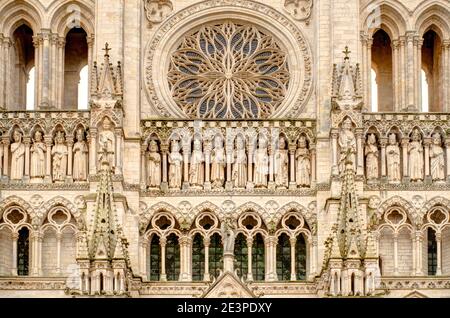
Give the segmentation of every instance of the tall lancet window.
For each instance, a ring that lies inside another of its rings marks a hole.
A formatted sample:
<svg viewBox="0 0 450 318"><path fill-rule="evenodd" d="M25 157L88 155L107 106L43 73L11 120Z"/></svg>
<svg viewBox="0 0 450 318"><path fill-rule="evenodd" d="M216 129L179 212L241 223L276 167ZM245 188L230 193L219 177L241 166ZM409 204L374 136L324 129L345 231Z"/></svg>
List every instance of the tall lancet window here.
<svg viewBox="0 0 450 318"><path fill-rule="evenodd" d="M422 56L421 58L422 62L422 68L425 73L425 78L422 76L422 88L428 87L428 94L422 96L422 111L438 112L443 111L443 88L444 86L442 72L443 74L442 63L442 41L438 34L431 30L430 30L423 35ZM428 106L425 100L428 98Z"/></svg>
<svg viewBox="0 0 450 318"><path fill-rule="evenodd" d="M19 235L17 245L17 263L18 275L21 276L25 276L29 275L29 232L28 228L23 227L20 231L19 229Z"/></svg>
<svg viewBox="0 0 450 318"><path fill-rule="evenodd" d="M391 40L388 34L384 30L380 29L373 36L372 53L371 51L372 61L372 70L376 73L371 75L372 81L371 86L372 101L371 111L390 111L394 110L393 91L393 76L392 72L393 68L393 58L391 44Z"/></svg>

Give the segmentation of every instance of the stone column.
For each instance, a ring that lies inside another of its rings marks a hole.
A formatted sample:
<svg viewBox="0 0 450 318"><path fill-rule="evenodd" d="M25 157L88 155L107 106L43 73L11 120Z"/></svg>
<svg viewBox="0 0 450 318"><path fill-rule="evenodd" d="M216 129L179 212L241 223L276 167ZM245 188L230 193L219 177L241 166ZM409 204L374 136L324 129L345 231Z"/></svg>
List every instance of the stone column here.
<svg viewBox="0 0 450 318"><path fill-rule="evenodd" d="M205 258L204 261L205 266L204 271L204 276L203 280L206 281L210 281L209 264L209 249L210 241L209 237L205 237L204 240L204 250L205 248L204 255Z"/></svg>
<svg viewBox="0 0 450 318"><path fill-rule="evenodd" d="M414 82L416 70L415 71L416 66L416 62L414 58L414 50L415 52L414 44L414 40L416 36L415 31L406 31L406 60L407 74L406 78L407 86L407 104L408 110L416 110L418 109L414 99L415 93L415 82Z"/></svg>
<svg viewBox="0 0 450 318"><path fill-rule="evenodd" d="M416 231L415 233L415 237L416 245L415 243L416 253L416 262L417 260L416 267L416 274L417 276L421 276L423 275L422 260L422 249L423 235L421 231Z"/></svg>
<svg viewBox="0 0 450 318"><path fill-rule="evenodd" d="M369 35L363 31L361 31L360 34L360 38L362 46L362 53L361 51L363 64L362 71L363 86L364 106L367 108L370 104L368 100L367 99L367 90L371 83L371 81L368 82L368 78L369 79L367 74L371 64L367 65L367 41L369 37Z"/></svg>
<svg viewBox="0 0 450 318"><path fill-rule="evenodd" d="M277 279L276 266L276 246L278 241L277 237L272 236L268 236L265 239L266 254L265 252L266 263L265 280L268 281L276 281Z"/></svg>
<svg viewBox="0 0 450 318"><path fill-rule="evenodd" d="M422 80L421 82L422 74L422 51L423 39L422 39L418 36L417 36L414 42L416 49L415 48L416 56L416 73L415 71L416 77L416 105L417 109L421 110L422 108Z"/></svg>
<svg viewBox="0 0 450 318"><path fill-rule="evenodd" d="M122 161L123 163L122 156L123 134L123 132L121 128L116 128L115 131L116 142L115 165L115 174L117 175L121 175L122 173Z"/></svg>
<svg viewBox="0 0 450 318"><path fill-rule="evenodd" d="M296 174L295 171L296 165L295 158L295 154L297 147L298 146L294 143L289 145L289 154L290 176L289 189L296 189L297 187L296 179L295 178Z"/></svg>
<svg viewBox="0 0 450 318"><path fill-rule="evenodd" d="M183 180L182 189L184 190L189 189L189 165L190 159L189 161L190 149L190 143L189 143L182 141L183 157L183 165L184 163L183 171L184 177L183 175Z"/></svg>
<svg viewBox="0 0 450 318"><path fill-rule="evenodd" d="M57 233L56 235L57 241L57 249L56 266L56 272L57 274L61 274L61 243L62 235L61 233Z"/></svg>
<svg viewBox="0 0 450 318"><path fill-rule="evenodd" d="M317 259L318 259L317 255L318 249L317 250L318 244L318 240L317 236L313 236L312 238L311 245L311 260L310 265L311 263L310 269L311 267L310 277L315 277L315 276L317 272L316 265L317 267Z"/></svg>
<svg viewBox="0 0 450 318"><path fill-rule="evenodd" d="M11 275L14 276L18 276L17 259L18 255L17 254L17 246L19 235L19 234L15 232L13 233L12 234L12 241L13 245L12 249L12 268Z"/></svg>
<svg viewBox="0 0 450 318"><path fill-rule="evenodd" d="M337 176L339 175L338 158L338 142L337 142L339 134L339 130L335 128L334 127L331 131L332 153L332 174L333 176Z"/></svg>
<svg viewBox="0 0 450 318"><path fill-rule="evenodd" d="M440 233L436 233L437 252L437 262L436 275L442 275L442 234Z"/></svg>
<svg viewBox="0 0 450 318"><path fill-rule="evenodd" d="M445 101L444 110L446 112L450 112L450 39L448 39L443 41L445 58L444 63L446 72L444 81L445 85L444 84L444 89L446 93L444 101Z"/></svg>
<svg viewBox="0 0 450 318"><path fill-rule="evenodd" d="M161 237L160 239L161 257L161 268L160 281L167 281L166 268L165 261L166 263L166 244L167 240L165 237Z"/></svg>
<svg viewBox="0 0 450 318"><path fill-rule="evenodd" d="M59 60L58 62L58 41L59 37L58 34L51 34L50 48L51 48L51 72L50 95L50 103L53 107L57 108L57 90L58 92L57 85L59 84L57 80L58 74L58 69L60 62Z"/></svg>
<svg viewBox="0 0 450 318"><path fill-rule="evenodd" d="M247 280L248 282L252 282L253 281L252 266L252 251L253 239L252 237L248 237L247 240L247 251L248 265ZM244 274L243 272L242 274Z"/></svg>
<svg viewBox="0 0 450 318"><path fill-rule="evenodd" d="M73 182L73 150L74 140L73 136L68 136L66 139L67 144L68 148L68 168L67 173L66 182L71 183Z"/></svg>
<svg viewBox="0 0 450 318"><path fill-rule="evenodd" d="M25 147L25 171L23 180L26 182L30 180L30 148L31 138L29 137L24 137L23 140Z"/></svg>
<svg viewBox="0 0 450 318"><path fill-rule="evenodd" d="M42 74L42 46L43 40L42 35L38 34L39 35L33 36L33 43L35 50L35 89L34 94L35 92L35 105L34 109L35 109L39 108L36 106L40 105L41 96Z"/></svg>
<svg viewBox="0 0 450 318"><path fill-rule="evenodd" d="M5 181L9 180L9 152L10 140L9 136L2 136L3 150L4 157L3 158L3 178Z"/></svg>
<svg viewBox="0 0 450 318"><path fill-rule="evenodd" d="M366 40L365 50L366 54L365 53L366 59L365 58L366 72L366 104L365 104L368 110L371 111L372 109L371 100L372 102L372 95L371 84L372 80L371 76L372 54L371 50L373 42L372 38L367 37Z"/></svg>
<svg viewBox="0 0 450 318"><path fill-rule="evenodd" d="M234 149L233 140L228 140L228 138L227 137L226 148L226 180L225 189L229 191L233 189L233 180L232 171L233 155Z"/></svg>
<svg viewBox="0 0 450 318"><path fill-rule="evenodd" d="M189 255L191 254L190 245L190 239L187 235L183 235L179 240L180 248L180 276L179 280L182 281L191 281L191 269L190 271L191 264L189 261Z"/></svg>
<svg viewBox="0 0 450 318"><path fill-rule="evenodd" d="M5 100L6 92L6 69L8 65L7 62L6 49L3 49L7 46L6 39L3 34L4 33L0 33L0 110L6 110L6 98Z"/></svg>
<svg viewBox="0 0 450 318"><path fill-rule="evenodd" d="M315 187L316 185L316 146L317 145L314 144L310 145L311 163L311 187Z"/></svg>
<svg viewBox="0 0 450 318"><path fill-rule="evenodd" d="M148 147L147 143L144 143L141 147L141 190L146 190L147 186L146 168L147 160L147 155L146 157L147 151L147 147Z"/></svg>
<svg viewBox="0 0 450 318"><path fill-rule="evenodd" d="M412 263L413 261L412 267L413 267L411 275L414 276L416 275L417 267L417 253L416 248L415 233L413 232L410 233L410 237L412 244Z"/></svg>
<svg viewBox="0 0 450 318"><path fill-rule="evenodd" d="M52 148L53 140L52 136L46 135L44 138L46 146L46 175L44 179L44 182L47 183L52 183L51 163L51 152Z"/></svg>
<svg viewBox="0 0 450 318"><path fill-rule="evenodd" d="M296 279L296 262L295 255L296 239L297 238L293 237L291 238L290 239L290 244L291 250L290 248L291 260L291 275L290 279L291 281L295 281Z"/></svg>
<svg viewBox="0 0 450 318"><path fill-rule="evenodd" d="M396 39L391 41L391 45L392 49L393 63L392 71L393 85L394 91L393 89L394 105L393 110L398 112L401 108L400 103L401 105L400 87L401 81L400 83L399 76L399 41L400 40Z"/></svg>
<svg viewBox="0 0 450 318"><path fill-rule="evenodd" d="M394 275L398 275L398 233L394 233L393 237L394 241Z"/></svg>
<svg viewBox="0 0 450 318"><path fill-rule="evenodd" d="M96 150L97 140L97 128L91 128L89 133L90 135L88 139L89 143L89 174L94 176L97 172L97 154Z"/></svg>
<svg viewBox="0 0 450 318"><path fill-rule="evenodd" d="M149 242L145 240L142 240L140 244L140 270L141 276L147 278L145 279L150 279L150 277L147 277L147 268L146 264L147 260L147 251L149 244Z"/></svg>
<svg viewBox="0 0 450 318"><path fill-rule="evenodd" d="M429 153L431 142L431 138L427 137L425 138L424 139L424 151L425 161L424 159L425 168L424 170L425 174L424 179L426 183L430 183L432 182L432 178L430 174L430 157Z"/></svg>
<svg viewBox="0 0 450 318"><path fill-rule="evenodd" d="M207 190L211 190L211 185L210 178L211 172L210 174L211 160L211 149L212 147L211 140L205 140L204 142L204 146L205 166L205 176L204 189Z"/></svg>
<svg viewBox="0 0 450 318"><path fill-rule="evenodd" d="M161 145L162 161L162 177L161 190L166 191L168 190L168 162L169 144L162 141Z"/></svg>
<svg viewBox="0 0 450 318"><path fill-rule="evenodd" d="M381 178L383 182L386 182L387 180L387 175L386 156L386 150L387 142L388 142L387 138L383 137L384 138L380 138L381 154Z"/></svg>
<svg viewBox="0 0 450 318"><path fill-rule="evenodd" d="M249 140L247 144L247 166L248 164L247 171L248 175L247 182L247 189L251 190L254 186L253 179L253 162L254 148L253 143Z"/></svg>
<svg viewBox="0 0 450 318"><path fill-rule="evenodd" d="M40 82L41 92L40 94L41 98L39 104L39 109L47 109L51 108L49 95L50 91L50 80L51 76L50 69L50 58L51 60L50 51L50 46L51 30L47 29L42 29L40 36L41 36L42 40L41 52L42 54L40 57L41 62L40 64L41 68L40 72L40 76L41 84Z"/></svg>
<svg viewBox="0 0 450 318"><path fill-rule="evenodd" d="M71 107L68 105L64 105L64 82L65 78L64 74L65 66L65 48L66 42L64 37L59 37L57 44L57 54L59 63L57 67L57 85L54 89L56 90L56 105L57 109L62 109L66 106Z"/></svg>
<svg viewBox="0 0 450 318"><path fill-rule="evenodd" d="M406 68L406 64L407 58L405 54L405 47L406 41L405 36L400 36L402 37L399 37L400 48L399 52L400 68L399 76L401 85L401 102L402 100L401 106L401 110L404 111L407 107L408 105L406 93L406 75L407 77Z"/></svg>
<svg viewBox="0 0 450 318"><path fill-rule="evenodd" d="M88 65L89 75L91 71L93 63L94 55L94 50L95 36L92 34L87 36L88 52ZM89 76L88 83L88 88L89 86L88 93L88 97L90 100L91 88L91 76Z"/></svg>
<svg viewBox="0 0 450 318"><path fill-rule="evenodd" d="M447 182L450 182L450 138L445 138L445 142L446 160L446 170Z"/></svg>
<svg viewBox="0 0 450 318"><path fill-rule="evenodd" d="M355 132L357 144L357 175L359 176L363 176L364 174L364 143L365 145L363 129L356 129Z"/></svg>
<svg viewBox="0 0 450 318"><path fill-rule="evenodd" d="M409 138L407 137L401 139L401 145L403 157L402 156L403 166L403 182L409 182L410 178L409 179L408 163L409 159L408 156L408 152Z"/></svg>

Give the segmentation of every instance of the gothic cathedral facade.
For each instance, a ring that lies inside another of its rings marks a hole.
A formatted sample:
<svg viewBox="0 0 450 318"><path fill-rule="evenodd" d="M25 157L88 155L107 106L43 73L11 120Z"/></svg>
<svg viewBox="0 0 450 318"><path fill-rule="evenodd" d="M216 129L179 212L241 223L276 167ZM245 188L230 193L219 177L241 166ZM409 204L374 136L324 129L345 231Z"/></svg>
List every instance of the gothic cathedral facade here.
<svg viewBox="0 0 450 318"><path fill-rule="evenodd" d="M450 297L450 2L446 0L188 0L0 0L0 297Z"/></svg>

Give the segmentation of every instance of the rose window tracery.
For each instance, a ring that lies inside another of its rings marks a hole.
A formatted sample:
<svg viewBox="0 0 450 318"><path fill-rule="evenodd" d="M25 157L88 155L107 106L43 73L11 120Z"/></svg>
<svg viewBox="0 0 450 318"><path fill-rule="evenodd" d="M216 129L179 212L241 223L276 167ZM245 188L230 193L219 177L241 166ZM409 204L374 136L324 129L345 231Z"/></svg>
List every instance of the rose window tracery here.
<svg viewBox="0 0 450 318"><path fill-rule="evenodd" d="M168 78L172 96L179 107L191 118L267 118L280 106L286 95L290 77L286 55L273 37L263 32L254 26L240 24L230 21L220 23L205 25L198 30L184 37L181 43L172 55L169 69Z"/></svg>

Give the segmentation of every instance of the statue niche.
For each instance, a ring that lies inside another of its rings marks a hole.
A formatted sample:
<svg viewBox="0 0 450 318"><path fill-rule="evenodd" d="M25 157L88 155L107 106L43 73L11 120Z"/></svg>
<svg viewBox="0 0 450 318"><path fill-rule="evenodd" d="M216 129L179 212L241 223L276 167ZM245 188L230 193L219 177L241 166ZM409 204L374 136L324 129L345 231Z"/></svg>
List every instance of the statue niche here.
<svg viewBox="0 0 450 318"><path fill-rule="evenodd" d="M378 179L379 175L379 169L378 162L379 154L376 137L375 134L369 134L367 140L365 148L366 164L366 177L368 181L373 181Z"/></svg>
<svg viewBox="0 0 450 318"><path fill-rule="evenodd" d="M10 180L22 180L24 175L25 153L25 146L23 142L23 134L17 127L13 133L13 142L10 147L11 151L11 171Z"/></svg>
<svg viewBox="0 0 450 318"><path fill-rule="evenodd" d="M296 163L296 182L298 186L303 187L309 187L311 183L311 157L309 149L308 149L306 137L302 135L299 139L298 144L295 155Z"/></svg>
<svg viewBox="0 0 450 318"><path fill-rule="evenodd" d="M275 183L277 188L283 189L287 189L289 184L289 156L288 149L286 149L286 139L281 135L278 140L278 146L274 153L275 175Z"/></svg>
<svg viewBox="0 0 450 318"><path fill-rule="evenodd" d="M422 142L421 132L416 128L413 131L411 135L411 140L408 146L409 162L409 176L411 181L416 182L422 182L424 177L424 159L423 154L424 150Z"/></svg>
<svg viewBox="0 0 450 318"><path fill-rule="evenodd" d="M110 119L107 117L105 117L102 124L102 128L99 134L97 151L98 155L98 164L100 169L102 161L108 162L110 167L111 167L111 171L115 171L115 152L116 142L115 137Z"/></svg>
<svg viewBox="0 0 450 318"><path fill-rule="evenodd" d="M199 189L203 188L204 180L204 164L205 158L202 149L202 143L200 138L195 138L193 144L193 150L191 156L190 168L189 175L189 180L191 187L195 189Z"/></svg>
<svg viewBox="0 0 450 318"><path fill-rule="evenodd" d="M356 138L352 127L352 123L351 119L347 117L342 124L341 131L340 129L339 135L338 142L340 149L339 168L339 172L342 173L345 169L345 165L347 158L351 161L353 166L353 170L356 171L356 152L357 154L356 145Z"/></svg>
<svg viewBox="0 0 450 318"><path fill-rule="evenodd" d="M223 188L225 180L225 174L226 160L222 137L218 134L214 139L214 146L211 152L211 179L212 185L214 189Z"/></svg>
<svg viewBox="0 0 450 318"><path fill-rule="evenodd" d="M245 189L247 182L247 156L245 146L245 142L242 136L238 135L235 141L235 150L233 156L233 167L232 176L234 187L240 189Z"/></svg>
<svg viewBox="0 0 450 318"><path fill-rule="evenodd" d="M435 132L432 136L432 142L430 146L430 154L429 152L430 160L430 164L431 168L430 170L433 181L442 182L445 178L445 163L444 150L442 146L442 140L440 132Z"/></svg>
<svg viewBox="0 0 450 318"><path fill-rule="evenodd" d="M171 145L171 151L168 157L169 169L169 189L180 189L182 185L183 161L183 157L180 151L180 144L178 140L172 140Z"/></svg>
<svg viewBox="0 0 450 318"><path fill-rule="evenodd" d="M401 154L399 146L397 140L396 134L392 133L388 136L388 144L386 148L386 156L387 168L388 182L393 183L399 183L401 179L400 167L401 163Z"/></svg>
<svg viewBox="0 0 450 318"><path fill-rule="evenodd" d="M149 148L147 166L147 184L149 188L154 189L160 187L161 181L161 155L159 152L159 147L157 141L152 139L149 143Z"/></svg>
<svg viewBox="0 0 450 318"><path fill-rule="evenodd" d="M76 142L73 147L73 178L75 182L82 182L87 180L88 158L88 147L85 136L85 132L83 128L79 128L76 133Z"/></svg>
<svg viewBox="0 0 450 318"><path fill-rule="evenodd" d="M31 155L30 166L30 177L31 177L30 181L34 183L35 182L39 183L43 181L46 173L46 146L43 140L43 134L41 130L36 130L32 139L32 144L30 150Z"/></svg>
<svg viewBox="0 0 450 318"><path fill-rule="evenodd" d="M65 142L65 136L63 131L58 131L55 136L54 140L54 144L51 151L52 157L52 174L54 182L65 182L67 174L67 164L68 148Z"/></svg>

